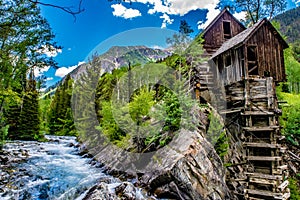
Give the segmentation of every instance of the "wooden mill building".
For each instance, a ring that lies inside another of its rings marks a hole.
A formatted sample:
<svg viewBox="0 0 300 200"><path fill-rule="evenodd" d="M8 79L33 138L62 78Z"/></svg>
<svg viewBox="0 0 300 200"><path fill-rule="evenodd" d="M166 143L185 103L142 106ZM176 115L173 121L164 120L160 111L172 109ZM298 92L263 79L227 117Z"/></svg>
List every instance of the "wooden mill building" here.
<svg viewBox="0 0 300 200"><path fill-rule="evenodd" d="M197 90L201 94L210 89L216 96L215 100L220 101L225 101L225 105L219 109L219 113L224 117L227 130L230 134L234 142L232 148L239 154L231 157L232 166L228 168L229 173L228 182L232 183L230 187L239 199L288 199L290 195L288 187L288 168L284 161L286 148L281 143L282 139L278 118L281 112L278 108L275 86L280 82L284 82L286 78L285 74L284 57L283 50L289 46L267 19L263 19L258 22L249 28L245 28L228 10L224 9L211 23L204 31L202 35L204 39L203 47L210 59L208 67L200 66L198 69L199 78ZM216 91L216 88L223 88L223 91Z"/></svg>

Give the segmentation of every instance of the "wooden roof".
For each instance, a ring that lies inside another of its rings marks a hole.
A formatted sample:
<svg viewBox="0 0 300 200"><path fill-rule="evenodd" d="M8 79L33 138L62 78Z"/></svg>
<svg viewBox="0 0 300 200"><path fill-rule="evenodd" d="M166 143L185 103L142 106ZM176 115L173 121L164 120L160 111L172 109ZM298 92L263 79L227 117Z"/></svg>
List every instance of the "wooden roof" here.
<svg viewBox="0 0 300 200"><path fill-rule="evenodd" d="M224 8L210 24L206 27L202 33L202 35L205 35L208 30L220 19L225 12L229 14L236 22L246 29L244 25L238 20L225 8Z"/></svg>
<svg viewBox="0 0 300 200"><path fill-rule="evenodd" d="M234 37L225 42L212 56L211 58L213 58L221 54L230 49L242 45L240 44L244 44L262 25L266 23L273 32L279 39L282 43L284 47L284 48L288 48L288 44L286 42L274 27L270 22L270 21L265 18L255 24L251 27L245 30Z"/></svg>

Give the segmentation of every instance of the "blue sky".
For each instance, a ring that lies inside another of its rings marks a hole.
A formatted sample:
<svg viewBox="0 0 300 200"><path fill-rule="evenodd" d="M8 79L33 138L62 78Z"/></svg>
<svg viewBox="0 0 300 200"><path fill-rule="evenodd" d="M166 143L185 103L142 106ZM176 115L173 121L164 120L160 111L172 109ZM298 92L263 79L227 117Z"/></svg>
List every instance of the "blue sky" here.
<svg viewBox="0 0 300 200"><path fill-rule="evenodd" d="M73 16L58 9L54 8L41 6L42 14L48 21L52 29L56 36L55 40L59 45L63 47L60 51L52 55L60 67L57 71L51 68L44 68L39 74L44 73L48 78L47 86L52 85L64 75L76 67L80 63L86 60L87 56L97 47L100 53L115 45L141 45L166 47L165 38L174 33L172 30L177 31L181 20L186 20L192 27L194 31L194 35L199 33L199 28L203 27L218 14L219 11L214 9L219 0L168 0L169 4L165 5L166 0L137 0L131 4L127 2L119 4L115 1L101 0L83 0L82 8L86 10L77 16L75 21ZM62 6L72 6L77 7L79 0L66 0L62 1L52 0L46 0L44 2L51 3ZM299 0L288 0L288 9L295 7ZM242 18L244 14L238 14L236 18Z"/></svg>

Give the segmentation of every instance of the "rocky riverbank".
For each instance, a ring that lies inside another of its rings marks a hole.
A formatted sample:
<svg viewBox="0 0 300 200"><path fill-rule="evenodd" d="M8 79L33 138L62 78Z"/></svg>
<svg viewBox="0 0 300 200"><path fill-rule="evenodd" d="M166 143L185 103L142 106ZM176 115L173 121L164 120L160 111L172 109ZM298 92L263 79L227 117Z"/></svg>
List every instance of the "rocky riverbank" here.
<svg viewBox="0 0 300 200"><path fill-rule="evenodd" d="M11 152L5 150L1 150L0 153L0 193L6 194L4 193L8 192L6 188L13 188L15 187L13 183L14 183L16 178L19 176L26 175L26 171L25 169L16 171L16 169L15 165L20 163L25 162L29 155L27 150L20 149L18 150L14 150Z"/></svg>
<svg viewBox="0 0 300 200"><path fill-rule="evenodd" d="M171 199L180 199L185 200L189 199L196 200L202 199L215 200L230 200L235 198L231 193L225 182L225 169L221 160L212 146L205 138L206 128L208 123L206 115L200 113L199 119L203 119L199 129L192 131L182 129L169 145L155 152L144 155L138 154L131 154L120 149L109 146L102 146L92 149L91 153L97 161L105 165L108 173L125 177L135 177L137 181L135 184L146 189L151 194L156 198ZM101 183L93 187L85 198L85 200L96 200L95 196L103 191L107 190L106 186ZM126 192L131 186L127 185L115 187L116 194L122 194ZM124 188L118 193L118 188ZM131 199L128 196L123 199ZM111 198L109 195L104 198ZM115 195L112 199L117 198Z"/></svg>
<svg viewBox="0 0 300 200"><path fill-rule="evenodd" d="M91 188L83 199L85 200L116 199L154 199L154 197L159 199L178 199L185 200L190 199L197 200L201 199L216 200L229 200L234 199L229 190L225 182L225 170L220 159L209 142L197 132L191 132L184 130L179 134L182 135L173 142L181 146L180 151L170 150L160 151L161 158L159 163L155 160L150 160L143 171L139 171L135 174L136 182L124 182L111 188L103 181ZM98 161L106 163L108 173L121 177L131 177L134 175L120 171L105 159L105 154L100 153L95 157ZM153 197L151 198L137 198L137 192L134 186L144 187ZM115 152L115 161L121 152Z"/></svg>
<svg viewBox="0 0 300 200"><path fill-rule="evenodd" d="M100 163L91 157L88 151L76 141L74 137L65 137L49 136L49 141L44 143L33 141L16 141L11 143L7 143L3 151L0 152L0 162L1 166L0 171L0 199L7 200L18 199L35 200L33 199L45 200L52 199L71 200L94 199L92 200L123 199L156 199L147 196L146 191L136 186L136 180L128 178L121 180L108 174L108 170Z"/></svg>
<svg viewBox="0 0 300 200"><path fill-rule="evenodd" d="M30 199L47 199L52 195L57 195L56 192L61 193L59 196L63 199L90 200L121 200L126 199L130 200L157 199L206 199L217 200L233 199L225 182L225 172L220 159L211 145L205 138L202 131L195 131L181 130L170 146L161 150L148 160L145 160L144 166L134 173L119 170L118 166L122 161L123 167L127 165L123 152L119 151L114 152L112 159L108 159L110 154L104 151L111 151L112 149L102 149L97 155L91 154L83 145L79 145L74 139L70 141L65 138L54 140L47 143L41 143L35 142L22 144L22 142L14 143L14 147L7 151L2 151L0 157L1 164L0 197L11 197L15 190L25 198ZM32 164L48 170L53 170L53 173L49 171L45 172L36 170ZM75 184L70 188L64 188L66 183L72 185L76 177ZM60 183L69 179L71 182ZM54 185L51 181L58 181ZM91 182L87 185L83 182ZM146 193L152 194L149 197Z"/></svg>

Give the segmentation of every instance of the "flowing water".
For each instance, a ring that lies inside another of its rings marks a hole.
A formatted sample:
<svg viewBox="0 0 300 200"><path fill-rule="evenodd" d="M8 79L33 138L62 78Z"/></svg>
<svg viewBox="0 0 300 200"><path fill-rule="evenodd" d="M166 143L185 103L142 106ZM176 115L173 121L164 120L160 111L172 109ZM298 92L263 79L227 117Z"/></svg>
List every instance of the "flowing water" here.
<svg viewBox="0 0 300 200"><path fill-rule="evenodd" d="M113 188L120 180L108 175L103 172L103 169L91 164L91 158L85 158L78 155L78 149L74 147L77 142L75 137L69 137L47 136L51 141L44 143L29 141L19 141L6 144L5 149L10 152L28 152L28 157L25 162L15 164L9 183L0 195L0 199L24 199L29 200L33 199L40 200L60 199L65 200L69 199L73 200L82 198L84 193L103 178L110 179L109 184ZM142 193L140 193L141 199L142 197Z"/></svg>

